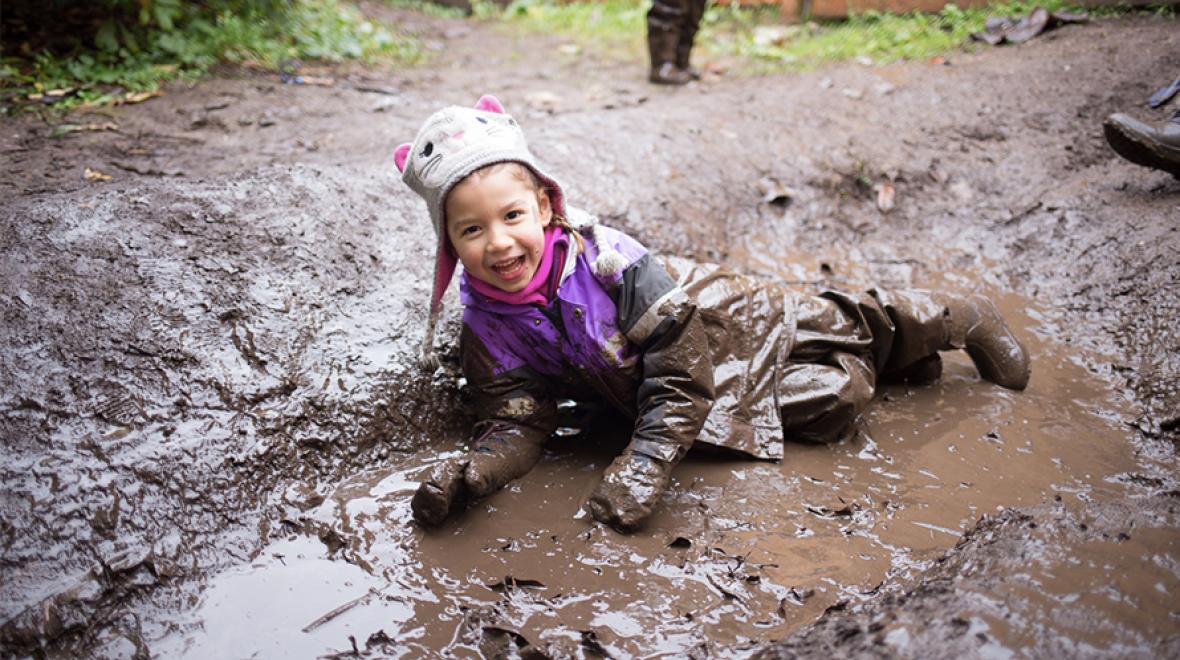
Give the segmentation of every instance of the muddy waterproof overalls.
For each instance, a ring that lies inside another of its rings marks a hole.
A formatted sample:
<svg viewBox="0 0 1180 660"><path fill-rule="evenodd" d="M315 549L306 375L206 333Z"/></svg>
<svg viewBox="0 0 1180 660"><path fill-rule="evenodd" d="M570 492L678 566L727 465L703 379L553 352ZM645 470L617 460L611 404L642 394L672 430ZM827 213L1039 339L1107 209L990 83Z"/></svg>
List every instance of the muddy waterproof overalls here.
<svg viewBox="0 0 1180 660"><path fill-rule="evenodd" d="M602 400L636 421L632 449L665 461L676 461L695 441L764 459L781 459L784 439L818 442L836 440L871 400L878 380L951 347L945 307L923 292L874 292L858 297L832 292L805 298L776 285L715 267L673 258L663 263L626 234L605 228L615 247L630 263L617 277L600 278L591 271L597 248L588 240L583 253L568 261L559 291L550 307L510 305L481 298L464 280L460 289L465 309L461 347L463 370L478 407L481 442L505 435L537 444L555 430L558 399Z"/></svg>
<svg viewBox="0 0 1180 660"><path fill-rule="evenodd" d="M784 440L827 442L840 438L871 400L881 379L916 375L938 377L938 351L965 347L985 379L1020 390L1028 381L1028 356L989 300L918 291L870 292L856 297L831 291L811 298L719 267L672 259L662 263L626 234L600 226L608 245L624 257L625 267L611 275L594 274L598 249L592 240L576 258L567 259L557 294L548 306L507 304L480 297L464 279L460 286L465 307L461 343L462 367L477 408L473 451L461 460L441 465L421 484L412 504L416 518L430 525L445 519L456 501L486 496L529 471L540 459L544 442L558 427L558 400L602 400L634 420L631 444L609 467L587 505L595 518L624 530L633 529L651 512L670 481L671 469L695 442L757 458L781 460Z"/></svg>

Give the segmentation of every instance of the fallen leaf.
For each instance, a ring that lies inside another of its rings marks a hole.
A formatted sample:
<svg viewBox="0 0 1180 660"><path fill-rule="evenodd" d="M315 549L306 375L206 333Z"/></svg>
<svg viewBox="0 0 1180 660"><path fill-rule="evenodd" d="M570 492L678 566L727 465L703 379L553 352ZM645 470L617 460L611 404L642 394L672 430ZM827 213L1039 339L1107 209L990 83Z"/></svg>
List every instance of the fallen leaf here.
<svg viewBox="0 0 1180 660"><path fill-rule="evenodd" d="M546 586L539 581L527 579L518 579L508 575L501 581L486 585L488 589L498 592L504 592L512 589L525 588L543 588Z"/></svg>
<svg viewBox="0 0 1180 660"><path fill-rule="evenodd" d="M877 198L876 203L879 210L884 213L887 213L893 209L895 204L895 189L893 185L886 182L875 184L874 188L877 193Z"/></svg>
<svg viewBox="0 0 1180 660"><path fill-rule="evenodd" d="M570 43L566 43L559 46L558 51L566 55L576 56L581 52L581 48L578 45Z"/></svg>
<svg viewBox="0 0 1180 660"><path fill-rule="evenodd" d="M162 96L163 92L159 90L154 91L132 92L127 93L121 100L121 103L128 104L136 104L141 103L149 99Z"/></svg>
<svg viewBox="0 0 1180 660"><path fill-rule="evenodd" d="M690 540L684 537L677 536L672 542L668 544L668 547L673 548L687 548L691 547L692 543Z"/></svg>
<svg viewBox="0 0 1180 660"><path fill-rule="evenodd" d="M118 125L112 122L106 122L104 123L76 124L61 124L54 127L50 133L49 137L54 139L63 137L69 134L77 132L96 131L116 131L119 129Z"/></svg>
<svg viewBox="0 0 1180 660"><path fill-rule="evenodd" d="M558 107L561 98L555 93L548 91L537 91L527 94L525 97L526 104L535 109L551 112Z"/></svg>
<svg viewBox="0 0 1180 660"><path fill-rule="evenodd" d="M89 181L99 181L103 182L108 181L112 181L113 177L86 166L84 173L85 179Z"/></svg>
<svg viewBox="0 0 1180 660"><path fill-rule="evenodd" d="M302 84L316 86L333 86L335 82L334 78L326 77L306 76L302 76Z"/></svg>
<svg viewBox="0 0 1180 660"><path fill-rule="evenodd" d="M762 202L784 207L788 205L796 195L794 191L772 177L764 177L756 183L759 192L762 196Z"/></svg>
<svg viewBox="0 0 1180 660"><path fill-rule="evenodd" d="M852 517L854 510L853 505L847 505L840 509L833 509L823 506L817 506L805 505L807 511L823 518L848 517Z"/></svg>
<svg viewBox="0 0 1180 660"><path fill-rule="evenodd" d="M928 172L930 179L940 184L946 184L950 177L948 172L935 160L930 165Z"/></svg>

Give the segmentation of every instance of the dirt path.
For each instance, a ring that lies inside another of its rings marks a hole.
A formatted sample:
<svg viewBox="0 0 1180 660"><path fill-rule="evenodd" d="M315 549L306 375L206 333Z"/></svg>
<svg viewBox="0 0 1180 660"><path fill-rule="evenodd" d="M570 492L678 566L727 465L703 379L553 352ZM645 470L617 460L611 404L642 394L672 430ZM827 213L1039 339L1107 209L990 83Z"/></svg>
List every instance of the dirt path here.
<svg viewBox="0 0 1180 660"><path fill-rule="evenodd" d="M768 654L851 653L916 656L970 654L1161 656L1177 654L1180 502L1175 453L1180 415L1180 181L1123 163L1101 141L1101 119L1114 110L1162 121L1140 108L1148 93L1180 70L1180 34L1172 21L1136 17L1065 28L1022 46L951 55L948 64L850 65L760 79L722 79L679 91L649 88L638 66L559 54L560 40L392 12L444 48L431 66L401 71L338 69L334 87L288 86L269 76L237 72L134 106L69 117L69 123L118 126L51 138L51 128L28 117L0 122L3 268L0 381L3 561L0 618L5 652L102 655L346 651L353 636L361 651L541 649L558 656L656 651L734 655L784 637ZM617 537L571 517L611 449L555 448L540 470L440 533L428 535L404 524L406 495L417 473L464 436L453 360L431 379L416 373L410 360L420 332L430 242L422 209L391 173L390 153L440 103L462 103L494 91L523 122L538 155L566 182L570 197L663 253L716 261L803 287L938 286L999 295L1034 347L1034 383L1024 395L997 394L958 362L935 389L888 391L856 440L822 451L793 448L782 467L690 460L653 528L635 537ZM792 190L786 206L761 202L763 177ZM289 615L243 634L233 625L267 610ZM885 215L874 204L874 184L893 185L897 207ZM301 590L278 607L274 590ZM114 180L88 181L86 167Z"/></svg>

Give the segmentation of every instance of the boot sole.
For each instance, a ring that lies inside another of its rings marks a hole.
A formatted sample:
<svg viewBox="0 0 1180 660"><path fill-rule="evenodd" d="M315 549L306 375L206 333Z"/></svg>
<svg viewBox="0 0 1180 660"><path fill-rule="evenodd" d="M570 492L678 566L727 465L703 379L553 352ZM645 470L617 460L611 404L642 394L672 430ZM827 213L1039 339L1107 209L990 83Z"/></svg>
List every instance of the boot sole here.
<svg viewBox="0 0 1180 660"><path fill-rule="evenodd" d="M1173 148L1141 135L1134 127L1126 124L1116 117L1106 119L1104 126L1104 133L1108 143L1114 151L1127 160L1135 164L1167 172L1180 179L1180 148Z"/></svg>

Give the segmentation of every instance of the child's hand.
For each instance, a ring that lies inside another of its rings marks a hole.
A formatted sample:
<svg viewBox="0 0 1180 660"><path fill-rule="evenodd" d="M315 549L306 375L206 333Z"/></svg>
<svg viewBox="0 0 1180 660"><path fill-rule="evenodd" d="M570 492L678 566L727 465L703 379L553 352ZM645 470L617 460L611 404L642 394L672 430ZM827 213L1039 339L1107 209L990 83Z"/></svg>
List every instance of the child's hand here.
<svg viewBox="0 0 1180 660"><path fill-rule="evenodd" d="M414 518L425 526L436 526L469 501L485 497L503 488L507 483L524 475L540 460L543 451L541 442L530 442L518 437L517 442L497 441L486 441L476 449L463 456L445 461L435 466L413 496L411 506Z"/></svg>
<svg viewBox="0 0 1180 660"><path fill-rule="evenodd" d="M600 484L587 502L587 507L594 518L623 532L634 530L649 516L666 489L670 480L670 467L665 463L640 454L628 452L617 457L607 469Z"/></svg>
<svg viewBox="0 0 1180 660"><path fill-rule="evenodd" d="M435 466L427 477L420 485L411 501L411 508L415 520L426 526L436 526L446 519L455 505L460 504L467 499L464 474L469 462L468 456L463 456L445 461Z"/></svg>

